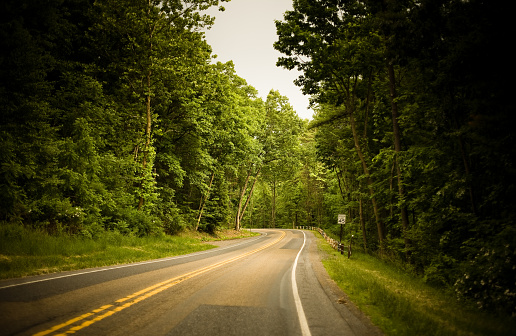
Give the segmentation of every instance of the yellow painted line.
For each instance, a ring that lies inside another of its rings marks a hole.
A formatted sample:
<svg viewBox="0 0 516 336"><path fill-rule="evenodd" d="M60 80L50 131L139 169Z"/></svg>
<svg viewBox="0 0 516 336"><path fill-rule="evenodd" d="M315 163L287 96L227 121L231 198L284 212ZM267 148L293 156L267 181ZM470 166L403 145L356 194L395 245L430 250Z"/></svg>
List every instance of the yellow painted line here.
<svg viewBox="0 0 516 336"><path fill-rule="evenodd" d="M106 305L99 308L92 311L92 312L81 315L64 323L55 326L50 329L47 330L36 334L35 335L41 336L49 334L55 331L72 324L76 322L86 318L104 310L112 307L112 305Z"/></svg>
<svg viewBox="0 0 516 336"><path fill-rule="evenodd" d="M182 282L212 270L236 261L263 250L279 242L285 237L286 234L283 230L281 236L276 240L259 248L229 259L199 269L167 280L156 284L117 300L112 304L105 305L90 312L76 317L70 320L55 326L47 330L34 334L34 336L41 336L48 335L66 327L73 325L80 321L90 318L81 324L70 327L69 329L56 335L65 335L72 334L110 316L159 293Z"/></svg>

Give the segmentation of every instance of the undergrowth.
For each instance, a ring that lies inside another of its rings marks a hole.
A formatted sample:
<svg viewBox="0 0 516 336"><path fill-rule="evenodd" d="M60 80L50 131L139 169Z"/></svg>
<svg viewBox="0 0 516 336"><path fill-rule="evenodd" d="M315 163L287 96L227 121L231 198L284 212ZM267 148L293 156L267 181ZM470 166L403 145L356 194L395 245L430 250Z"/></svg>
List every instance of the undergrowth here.
<svg viewBox="0 0 516 336"><path fill-rule="evenodd" d="M0 226L0 279L12 278L88 268L128 263L186 254L213 248L216 246L202 243L206 241L225 239L251 235L245 231L238 233L231 232L227 233L223 232L218 235L212 235L188 232L173 236L165 235L140 237L121 233L116 231L107 231L94 239L63 234L57 235L50 235L42 231L35 231L19 225L7 224Z"/></svg>
<svg viewBox="0 0 516 336"><path fill-rule="evenodd" d="M516 329L516 321L509 316L497 316L475 309L473 305L457 301L455 295L451 292L431 286L420 279L410 275L396 267L370 255L354 251L350 259L333 250L321 237L318 241L319 248L324 254L323 263L330 276L357 306L370 317L373 323L379 327L388 335L508 335L513 334Z"/></svg>

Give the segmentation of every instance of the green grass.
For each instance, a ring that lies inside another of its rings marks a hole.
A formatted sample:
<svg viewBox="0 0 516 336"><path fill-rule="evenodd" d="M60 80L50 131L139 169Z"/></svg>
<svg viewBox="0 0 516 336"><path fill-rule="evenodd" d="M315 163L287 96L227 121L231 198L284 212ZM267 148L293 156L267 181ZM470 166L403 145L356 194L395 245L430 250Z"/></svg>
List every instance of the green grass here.
<svg viewBox="0 0 516 336"><path fill-rule="evenodd" d="M357 306L370 317L373 323L379 327L388 335L513 335L516 329L516 320L509 317L494 316L477 310L467 303L461 303L457 301L454 294L428 285L421 280L410 275L372 256L354 251L351 259L341 255L330 247L321 237L318 241L319 250L323 252L323 263L330 276Z"/></svg>
<svg viewBox="0 0 516 336"><path fill-rule="evenodd" d="M12 278L57 272L128 263L186 254L209 249L216 247L203 242L217 240L239 238L258 234L245 231L237 233L229 231L223 231L217 236L190 232L186 232L176 236L139 237L123 235L116 232L107 232L97 239L71 237L66 235L52 236L44 233L26 229L17 225L0 225L0 279Z"/></svg>

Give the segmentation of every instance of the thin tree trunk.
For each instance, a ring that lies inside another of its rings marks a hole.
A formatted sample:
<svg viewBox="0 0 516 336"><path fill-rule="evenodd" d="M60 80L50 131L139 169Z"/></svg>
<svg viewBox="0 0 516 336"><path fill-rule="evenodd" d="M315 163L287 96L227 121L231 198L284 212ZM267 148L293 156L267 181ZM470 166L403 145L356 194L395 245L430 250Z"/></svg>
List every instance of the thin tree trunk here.
<svg viewBox="0 0 516 336"><path fill-rule="evenodd" d="M391 170L391 173L389 181L389 189L391 197L390 198L390 208L389 210L390 214L390 218L392 219L394 215L394 196L393 191L394 187L393 183L394 177L394 172L396 165L396 163L394 159Z"/></svg>
<svg viewBox="0 0 516 336"><path fill-rule="evenodd" d="M383 253L384 247L383 245L384 233L383 223L381 222L379 214L379 210L376 199L374 195L373 182L363 154L361 150L357 133L356 128L354 117L352 112L350 112L350 123L354 140L355 148L361 162L363 169L364 173L367 177L367 181L368 189L370 193L374 211L377 228L380 247L381 252Z"/></svg>
<svg viewBox="0 0 516 336"><path fill-rule="evenodd" d="M366 105L364 123L364 128L363 137L364 139L367 138L367 129L369 112L370 100L371 91L372 83L372 71L371 69L369 77L367 93L366 100Z"/></svg>
<svg viewBox="0 0 516 336"><path fill-rule="evenodd" d="M335 171L338 182L339 189L341 194L341 196L344 202L346 202L346 198L343 191L341 184L340 174L341 176L342 174L337 170L339 169L335 168Z"/></svg>
<svg viewBox="0 0 516 336"><path fill-rule="evenodd" d="M401 206L400 208L402 224L407 258L408 256L408 250L410 246L410 241L408 237L408 225L409 227L407 209L404 203L404 197L405 195L402 177L401 168L399 162L399 154L401 151L401 134L398 119L399 118L398 111L398 106L396 100L398 98L397 94L394 69L392 62L388 62L388 71L390 91L391 105L393 129L396 167L398 183L398 193Z"/></svg>
<svg viewBox="0 0 516 336"><path fill-rule="evenodd" d="M195 226L195 231L197 231L201 220L204 207L205 204L209 196L211 189L212 184L214 179L215 173L215 171L213 171L211 176L208 188L208 190L207 194L204 198L201 194L201 202L199 210L199 215L197 221L196 228Z"/></svg>
<svg viewBox="0 0 516 336"><path fill-rule="evenodd" d="M346 87L345 94L347 101L348 105L345 107L348 109L350 121L350 125L352 130L355 148L360 160L364 173L367 178L367 186L370 194L374 212L377 229L380 248L381 253L385 252L384 251L384 240L385 234L384 225L380 219L379 208L374 193L373 182L359 142L359 139L353 114L354 114L355 98L354 92L356 91L356 86L358 82L358 78L355 78L352 92L349 85L343 85Z"/></svg>
<svg viewBox="0 0 516 336"><path fill-rule="evenodd" d="M251 166L248 171L248 172L244 185L241 190L237 209L237 213L235 219L235 230L238 231L240 230L240 223L242 207L242 202L247 186L251 173L252 166Z"/></svg>
<svg viewBox="0 0 516 336"><path fill-rule="evenodd" d="M272 227L275 228L275 212L276 194L276 180L274 176L273 183L273 189L272 202L272 206L271 217Z"/></svg>
<svg viewBox="0 0 516 336"><path fill-rule="evenodd" d="M151 115L151 82L152 70L153 69L149 68L146 75L147 94L146 95L146 124L145 133L146 137L144 149L144 154L142 166L142 172L143 176L141 187L142 191L140 197L138 207L140 211L144 203L143 192L144 187L145 172L147 164L148 158L149 148L151 141L151 124L152 120ZM149 29L149 53L152 54L153 46L152 42L154 34L155 26L151 26ZM148 0L148 14L150 17L151 7L152 5L150 0Z"/></svg>
<svg viewBox="0 0 516 336"><path fill-rule="evenodd" d="M243 208L241 212L239 222L241 222L245 212L248 204L252 196L254 189L256 183L258 179L258 177L261 171L261 167L260 167L257 172L255 176L255 178L251 187L250 193L249 194L247 198Z"/></svg>
<svg viewBox="0 0 516 336"><path fill-rule="evenodd" d="M146 126L145 131L146 137L144 149L144 153L142 167L142 174L145 175L145 170L147 165L149 148L151 140L151 76L152 72L150 69L147 74L147 88L148 90L146 98ZM139 210L142 208L144 201L143 195L141 195L139 200L138 209ZM144 184L142 180L141 189L144 189Z"/></svg>
<svg viewBox="0 0 516 336"><path fill-rule="evenodd" d="M363 201L361 196L359 199L359 214L362 232L364 248L364 249L367 253L367 241L365 223L365 219L363 213Z"/></svg>

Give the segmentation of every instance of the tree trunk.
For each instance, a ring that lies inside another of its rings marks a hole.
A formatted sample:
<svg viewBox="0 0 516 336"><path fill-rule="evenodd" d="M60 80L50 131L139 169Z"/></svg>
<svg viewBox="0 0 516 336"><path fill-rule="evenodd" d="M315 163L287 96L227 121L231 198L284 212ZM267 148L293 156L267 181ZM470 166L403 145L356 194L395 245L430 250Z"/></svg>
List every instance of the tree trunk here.
<svg viewBox="0 0 516 336"><path fill-rule="evenodd" d="M272 227L275 228L275 216L276 190L276 180L274 176L273 183L273 188L271 212L271 219Z"/></svg>
<svg viewBox="0 0 516 336"><path fill-rule="evenodd" d="M152 73L150 69L147 74L147 90L148 88L146 99L146 124L145 133L146 137L144 149L144 153L142 167L142 174L145 179L145 170L147 165L149 148L151 140L151 75ZM144 201L143 195L140 196L138 207L138 211L142 208ZM144 187L144 183L142 180L141 189L145 188Z"/></svg>
<svg viewBox="0 0 516 336"><path fill-rule="evenodd" d="M363 202L362 197L360 197L359 202L359 214L362 232L364 248L364 249L367 253L367 239L366 234L365 221L363 213Z"/></svg>
<svg viewBox="0 0 516 336"><path fill-rule="evenodd" d="M350 123L354 140L355 148L361 162L364 173L366 175L368 188L373 206L377 228L380 247L381 252L383 253L384 246L383 242L384 236L384 228L380 218L378 205L377 204L376 198L374 195L373 182L363 154L360 146L358 137L356 129L355 121L352 112L350 112Z"/></svg>
<svg viewBox="0 0 516 336"><path fill-rule="evenodd" d="M240 230L240 224L242 207L242 203L250 176L251 174L252 166L248 169L248 173L245 181L240 193L238 205L237 209L237 213L235 219L235 230L238 231Z"/></svg>
<svg viewBox="0 0 516 336"><path fill-rule="evenodd" d="M207 194L204 198L201 194L201 202L199 210L199 215L197 221L196 228L195 226L195 231L197 231L201 220L204 207L205 204L209 196L211 189L212 184L214 179L215 173L215 171L213 171L211 176L208 188L208 190Z"/></svg>
<svg viewBox="0 0 516 336"><path fill-rule="evenodd" d="M393 191L394 187L394 171L396 167L396 163L394 159L393 162L391 169L391 172L389 180L389 190L391 197L390 196L389 213L390 219L392 220L394 216L394 195Z"/></svg>
<svg viewBox="0 0 516 336"><path fill-rule="evenodd" d="M142 173L143 177L141 187L141 193L138 206L138 210L142 210L141 209L144 203L144 197L143 197L145 185L144 181L145 179L145 172L147 164L148 158L149 148L151 141L151 124L152 120L151 115L151 84L152 68L149 68L146 75L147 94L146 95L146 121L145 135L146 137L144 149L144 154L142 166ZM152 54L153 46L152 39L153 41L154 31L155 27L151 26L149 29L149 53ZM151 9L150 9L152 5L150 0L148 0L148 15L150 16ZM148 59L151 60L151 58Z"/></svg>
<svg viewBox="0 0 516 336"><path fill-rule="evenodd" d="M247 198L243 208L241 212L239 222L241 222L245 212L248 204L252 196L254 189L256 183L259 175L261 171L261 167L260 167L257 172L254 180L249 194Z"/></svg>
<svg viewBox="0 0 516 336"><path fill-rule="evenodd" d="M346 202L346 198L343 190L341 185L341 181L340 176L342 175L341 172L339 174L338 168L333 169L335 170L336 175L340 192L342 198L344 202Z"/></svg>
<svg viewBox="0 0 516 336"><path fill-rule="evenodd" d="M408 250L410 246L410 241L408 237L408 225L409 227L407 209L404 203L404 197L405 195L402 177L401 168L399 162L399 154L401 151L401 134L398 119L399 118L398 111L398 106L396 101L397 97L397 93L396 86L394 68L392 62L388 62L388 71L390 91L391 105L393 129L394 140L395 156L396 167L398 183L398 191L402 224L404 240L405 241L406 255L408 258Z"/></svg>

